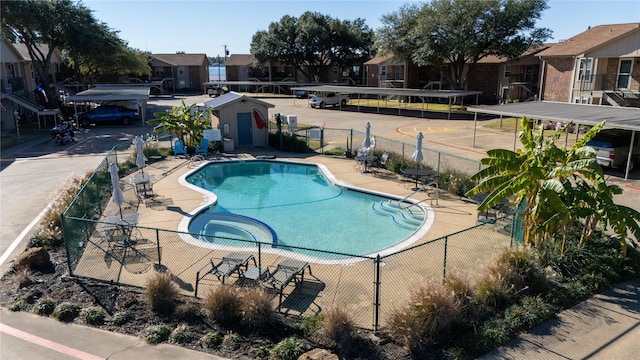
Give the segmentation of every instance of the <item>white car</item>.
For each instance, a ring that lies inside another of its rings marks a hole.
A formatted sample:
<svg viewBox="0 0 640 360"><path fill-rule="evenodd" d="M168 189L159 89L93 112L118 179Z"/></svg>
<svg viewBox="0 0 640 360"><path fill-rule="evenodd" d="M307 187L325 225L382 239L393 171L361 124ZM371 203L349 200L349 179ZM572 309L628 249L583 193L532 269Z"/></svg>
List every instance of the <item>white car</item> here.
<svg viewBox="0 0 640 360"><path fill-rule="evenodd" d="M313 108L324 108L329 105L334 106L344 106L348 103L349 99L348 95L343 94L331 93L319 93L309 99L309 105Z"/></svg>

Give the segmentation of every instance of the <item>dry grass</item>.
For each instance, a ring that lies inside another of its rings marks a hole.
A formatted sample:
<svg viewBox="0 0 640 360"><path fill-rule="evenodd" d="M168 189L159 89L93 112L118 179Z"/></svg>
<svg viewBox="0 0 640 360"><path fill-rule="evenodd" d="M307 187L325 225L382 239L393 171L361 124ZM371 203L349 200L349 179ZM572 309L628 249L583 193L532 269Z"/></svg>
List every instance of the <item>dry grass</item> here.
<svg viewBox="0 0 640 360"><path fill-rule="evenodd" d="M247 288L242 293L241 311L243 323L254 329L261 329L266 327L271 324L274 318L274 308L272 304L270 295L262 288L254 287L256 288Z"/></svg>
<svg viewBox="0 0 640 360"><path fill-rule="evenodd" d="M340 353L344 353L348 348L354 335L356 327L354 321L344 309L337 307L332 307L323 315L322 315L317 335L320 342L335 349Z"/></svg>
<svg viewBox="0 0 640 360"><path fill-rule="evenodd" d="M177 286L173 283L171 274L167 272L158 272L149 278L145 286L145 297L154 312L161 315L170 315L174 313L176 309L179 292Z"/></svg>
<svg viewBox="0 0 640 360"><path fill-rule="evenodd" d="M228 285L221 285L210 290L206 295L204 299L204 307L208 312L211 319L221 324L232 324L238 321L241 316L241 295L235 287Z"/></svg>
<svg viewBox="0 0 640 360"><path fill-rule="evenodd" d="M395 310L388 321L388 330L391 335L399 339L413 354L422 354L428 346L448 338L454 330L455 325L462 321L462 302L457 293L437 283L429 283L417 289L411 296L409 304L403 308Z"/></svg>

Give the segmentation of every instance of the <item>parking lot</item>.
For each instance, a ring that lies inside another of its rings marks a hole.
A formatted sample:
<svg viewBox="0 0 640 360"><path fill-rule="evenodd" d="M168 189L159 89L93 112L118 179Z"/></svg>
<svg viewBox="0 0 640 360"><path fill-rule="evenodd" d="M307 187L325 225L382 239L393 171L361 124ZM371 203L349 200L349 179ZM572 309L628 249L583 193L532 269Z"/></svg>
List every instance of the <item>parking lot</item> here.
<svg viewBox="0 0 640 360"><path fill-rule="evenodd" d="M485 156L487 150L498 148L512 149L520 145L514 133L488 127L484 125L500 120L492 117L479 117L475 132L473 115L453 114L448 121L446 113L418 112L402 112L400 116L397 109L384 113L383 109L359 107L349 105L343 109L338 108L314 109L308 106L306 99L298 99L291 97L278 97L264 96L259 98L276 106L270 110L269 116L278 113L297 116L299 126L316 126L331 129L352 129L363 132L368 121L371 125L371 135L375 137L383 137L406 143L414 147L416 135L420 132L424 134L423 148L450 154L470 159L479 160ZM605 169L609 183L619 185L624 191L623 195L617 197L617 202L640 211L640 169L636 170L630 174L629 179L625 181L620 171ZM184 99L186 104L201 103L211 99L206 95L178 97L165 100L150 100L150 113L173 106L179 106ZM346 147L347 138L324 138L333 146ZM567 136L569 147L575 142L575 135Z"/></svg>

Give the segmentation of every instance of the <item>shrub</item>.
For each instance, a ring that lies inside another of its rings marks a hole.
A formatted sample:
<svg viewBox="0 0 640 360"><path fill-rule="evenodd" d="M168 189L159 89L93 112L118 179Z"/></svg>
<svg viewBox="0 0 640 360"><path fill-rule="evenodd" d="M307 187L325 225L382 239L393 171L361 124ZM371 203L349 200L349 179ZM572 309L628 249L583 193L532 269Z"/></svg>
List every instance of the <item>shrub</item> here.
<svg viewBox="0 0 640 360"><path fill-rule="evenodd" d="M323 154L329 156L345 156L345 154L346 150L344 148L340 147L334 147L336 148L328 149L323 151Z"/></svg>
<svg viewBox="0 0 640 360"><path fill-rule="evenodd" d="M459 196L463 196L470 190L475 186L469 179L470 175L462 171L454 169L444 169L439 172L437 181L439 188Z"/></svg>
<svg viewBox="0 0 640 360"><path fill-rule="evenodd" d="M182 304L177 307L175 316L178 321L182 321L190 323L196 323L201 321L206 315L206 313L199 303L190 302Z"/></svg>
<svg viewBox="0 0 640 360"><path fill-rule="evenodd" d="M158 272L149 278L145 286L145 297L154 312L160 315L169 315L173 314L176 308L177 298L179 293L177 288L173 282L170 273L166 272Z"/></svg>
<svg viewBox="0 0 640 360"><path fill-rule="evenodd" d="M57 303L55 300L51 299L40 299L36 304L34 308L34 312L39 315L44 316L50 316L53 312L55 310Z"/></svg>
<svg viewBox="0 0 640 360"><path fill-rule="evenodd" d="M316 315L311 316L302 316L300 320L293 325L294 329L295 329L301 332L306 336L310 336L316 333L320 326L320 317Z"/></svg>
<svg viewBox="0 0 640 360"><path fill-rule="evenodd" d="M185 324L181 324L172 331L170 337L170 341L177 344L186 344L191 342L196 339L196 334L190 326Z"/></svg>
<svg viewBox="0 0 640 360"><path fill-rule="evenodd" d="M506 322L502 319L493 319L486 322L482 327L480 334L480 342L482 345L481 352L485 352L508 343L511 337L509 328Z"/></svg>
<svg viewBox="0 0 640 360"><path fill-rule="evenodd" d="M551 318L554 314L554 308L539 297L526 297L522 299L521 304L513 305L506 310L504 315L505 321L513 335L520 333L521 331L530 329L538 325Z"/></svg>
<svg viewBox="0 0 640 360"><path fill-rule="evenodd" d="M26 300L22 299L12 303L9 307L9 310L13 312L23 311L29 308L29 304Z"/></svg>
<svg viewBox="0 0 640 360"><path fill-rule="evenodd" d="M318 332L318 337L321 343L334 348L340 353L343 353L351 342L352 337L355 331L355 325L353 321L345 310L337 307L330 308L321 318L320 325Z"/></svg>
<svg viewBox="0 0 640 360"><path fill-rule="evenodd" d="M57 305L54 310L52 314L57 320L64 322L71 322L78 317L82 309L80 305L68 302L64 302Z"/></svg>
<svg viewBox="0 0 640 360"><path fill-rule="evenodd" d="M406 347L414 354L422 354L428 345L447 339L454 330L456 324L459 324L462 318L462 303L455 293L441 285L434 283L430 283L418 289L412 294L408 305L401 309L393 312L388 325L390 332L395 336L399 336Z"/></svg>
<svg viewBox="0 0 640 360"><path fill-rule="evenodd" d="M128 310L127 310L115 313L113 317L112 322L115 326L120 326L125 324L133 320L133 316L131 312Z"/></svg>
<svg viewBox="0 0 640 360"><path fill-rule="evenodd" d="M229 349L234 350L238 348L240 346L241 338L239 334L230 331L223 336L222 342L222 346Z"/></svg>
<svg viewBox="0 0 640 360"><path fill-rule="evenodd" d="M158 344L164 342L168 340L172 332L171 327L165 324L150 326L144 330L144 336L146 343L153 345Z"/></svg>
<svg viewBox="0 0 640 360"><path fill-rule="evenodd" d="M83 309L81 315L84 320L85 324L91 325L98 326L103 324L107 314L105 310L101 307L92 307Z"/></svg>
<svg viewBox="0 0 640 360"><path fill-rule="evenodd" d="M270 360L296 360L299 356L305 352L305 347L303 342L301 339L294 337L289 337L284 339L277 344L271 349L270 354Z"/></svg>
<svg viewBox="0 0 640 360"><path fill-rule="evenodd" d="M499 255L495 263L488 267L489 273L502 281L502 288L508 289L509 295L519 297L529 294L537 294L545 291L549 289L549 283L544 274L530 252L519 249L508 249Z"/></svg>
<svg viewBox="0 0 640 360"><path fill-rule="evenodd" d="M199 342L200 342L201 346L208 348L214 348L218 346L222 343L223 337L220 332L216 331L212 332L208 332L200 338Z"/></svg>
<svg viewBox="0 0 640 360"><path fill-rule="evenodd" d="M495 315L504 309L512 303L512 301L510 289L504 287L505 283L503 279L492 274L486 274L477 282L476 289L472 302L475 306L479 307L481 312L489 311L489 315Z"/></svg>
<svg viewBox="0 0 640 360"><path fill-rule="evenodd" d="M249 288L244 291L242 295L241 310L243 323L247 324L251 329L261 329L272 323L274 315L274 309L269 295L265 290L255 287L257 288Z"/></svg>
<svg viewBox="0 0 640 360"><path fill-rule="evenodd" d="M40 227L35 232L30 241L30 247L40 246L46 249L54 249L63 245L63 239L61 215L73 199L78 192L87 181L88 175L75 175L63 183L64 185L52 192L57 195L51 202L51 207L45 213L40 223Z"/></svg>
<svg viewBox="0 0 640 360"><path fill-rule="evenodd" d="M269 356L270 350L269 346L267 345L260 345L256 347L251 349L249 353L255 358L258 359L265 359Z"/></svg>
<svg viewBox="0 0 640 360"><path fill-rule="evenodd" d="M209 316L215 321L221 324L232 324L236 322L240 319L241 313L240 305L241 301L240 295L234 287L227 285L221 285L209 291L204 299L204 308L209 312Z"/></svg>

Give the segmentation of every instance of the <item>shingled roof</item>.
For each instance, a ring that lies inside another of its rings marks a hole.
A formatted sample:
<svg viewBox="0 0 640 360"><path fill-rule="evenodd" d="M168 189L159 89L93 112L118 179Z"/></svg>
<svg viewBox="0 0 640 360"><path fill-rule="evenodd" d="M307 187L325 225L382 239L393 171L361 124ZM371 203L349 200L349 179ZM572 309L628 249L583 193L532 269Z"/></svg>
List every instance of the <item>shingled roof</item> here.
<svg viewBox="0 0 640 360"><path fill-rule="evenodd" d="M153 59L163 63L173 66L201 66L207 57L207 54L197 54L179 53L174 54L151 54L152 59L152 65L156 66L156 64L153 64Z"/></svg>
<svg viewBox="0 0 640 360"><path fill-rule="evenodd" d="M573 56L583 54L595 48L606 44L630 33L640 31L640 23L630 23L626 24L600 25L591 28L566 40L556 44L543 51L537 55L541 57L564 56Z"/></svg>
<svg viewBox="0 0 640 360"><path fill-rule="evenodd" d="M251 54L233 54L225 61L225 66L248 66L252 65L255 59L254 58Z"/></svg>

